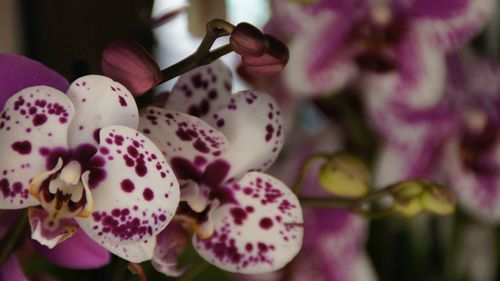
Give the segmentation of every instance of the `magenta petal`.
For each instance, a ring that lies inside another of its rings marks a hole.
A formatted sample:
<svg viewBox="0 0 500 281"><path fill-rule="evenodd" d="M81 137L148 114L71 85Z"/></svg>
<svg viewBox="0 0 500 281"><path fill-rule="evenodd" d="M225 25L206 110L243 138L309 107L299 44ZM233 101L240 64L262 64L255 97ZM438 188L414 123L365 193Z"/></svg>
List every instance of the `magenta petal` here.
<svg viewBox="0 0 500 281"><path fill-rule="evenodd" d="M40 63L22 56L11 54L0 54L0 108L3 108L4 104L9 97L21 90L27 87L41 85L50 86L64 92L68 89L68 82L60 75L54 71Z"/></svg>
<svg viewBox="0 0 500 281"><path fill-rule="evenodd" d="M429 0L419 0L414 2L413 7L413 14L418 17L433 17L445 18L453 15L461 11L466 8L469 3L474 0L447 0L443 1Z"/></svg>
<svg viewBox="0 0 500 281"><path fill-rule="evenodd" d="M0 268L0 280L4 281L27 281L27 280L23 273L15 256L11 255L7 260L5 264Z"/></svg>
<svg viewBox="0 0 500 281"><path fill-rule="evenodd" d="M101 267L109 263L111 257L110 253L87 236L83 231L79 230L70 238L51 249L37 243L36 246L40 253L50 261L59 266L74 269L89 269Z"/></svg>

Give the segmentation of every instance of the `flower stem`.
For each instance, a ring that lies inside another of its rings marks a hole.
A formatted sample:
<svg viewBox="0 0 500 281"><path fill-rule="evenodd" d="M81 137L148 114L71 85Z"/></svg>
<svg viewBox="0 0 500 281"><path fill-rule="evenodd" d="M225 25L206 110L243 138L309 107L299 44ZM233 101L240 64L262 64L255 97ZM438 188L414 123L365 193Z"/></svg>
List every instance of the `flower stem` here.
<svg viewBox="0 0 500 281"><path fill-rule="evenodd" d="M0 268L6 260L12 253L16 244L24 237L22 235L28 226L28 217L27 219L28 208L25 208L20 215L19 213L17 220L16 218L17 223L13 224L10 230L4 238L0 243L3 246L0 250Z"/></svg>
<svg viewBox="0 0 500 281"><path fill-rule="evenodd" d="M193 281L209 267L209 265L206 261L202 260L197 264L189 269L182 277L177 280L179 281Z"/></svg>
<svg viewBox="0 0 500 281"><path fill-rule="evenodd" d="M355 205L356 205L356 201L344 199L330 198L300 198L300 201L302 205L308 207L329 208L350 208Z"/></svg>
<svg viewBox="0 0 500 281"><path fill-rule="evenodd" d="M310 156L306 159L294 184L292 189L294 193L298 196L300 195L303 184L308 171L311 165L318 160L327 160L329 156L329 155L324 153L320 153L318 154L314 154Z"/></svg>
<svg viewBox="0 0 500 281"><path fill-rule="evenodd" d="M234 27L232 24L220 19L215 19L207 23L207 29L206 34L196 51L194 53L175 64L162 70L162 79L161 83L165 82L171 79L202 65L206 65L223 56L233 51L229 43L212 51L209 51L217 38L224 36L230 35Z"/></svg>

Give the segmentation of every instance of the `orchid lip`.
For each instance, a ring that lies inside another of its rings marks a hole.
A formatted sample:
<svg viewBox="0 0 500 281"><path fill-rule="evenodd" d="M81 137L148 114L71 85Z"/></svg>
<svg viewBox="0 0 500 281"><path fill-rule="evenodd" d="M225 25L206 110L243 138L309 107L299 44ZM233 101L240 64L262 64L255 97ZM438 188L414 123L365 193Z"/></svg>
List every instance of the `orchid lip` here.
<svg viewBox="0 0 500 281"><path fill-rule="evenodd" d="M42 206L49 214L45 224L52 227L58 227L58 221L62 218L71 218L80 217L84 218L90 216L92 207L92 196L87 183L84 183L85 179L88 183L88 171L85 171L82 175L81 166L78 162L74 160L63 166L63 161L60 157L56 165L53 169L41 174L32 181L30 188L30 194L39 200Z"/></svg>

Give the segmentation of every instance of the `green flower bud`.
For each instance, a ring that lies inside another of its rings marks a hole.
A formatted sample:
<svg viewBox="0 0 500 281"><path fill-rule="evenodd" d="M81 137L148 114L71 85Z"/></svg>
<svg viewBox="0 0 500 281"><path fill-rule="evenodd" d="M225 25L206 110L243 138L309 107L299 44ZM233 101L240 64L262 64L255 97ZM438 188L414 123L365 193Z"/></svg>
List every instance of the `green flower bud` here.
<svg viewBox="0 0 500 281"><path fill-rule="evenodd" d="M398 212L406 217L413 217L417 215L422 212L424 208L419 197L414 197L416 198L409 199L395 198L393 205L394 210Z"/></svg>
<svg viewBox="0 0 500 281"><path fill-rule="evenodd" d="M365 164L358 158L346 153L336 153L325 163L320 167L319 176L319 181L324 189L329 192L340 197L351 198L358 198L367 194L371 183L371 176L369 171Z"/></svg>
<svg viewBox="0 0 500 281"><path fill-rule="evenodd" d="M444 187L435 185L429 185L421 197L421 201L424 209L430 212L441 215L448 215L454 212L455 208L455 198L453 194L450 190Z"/></svg>

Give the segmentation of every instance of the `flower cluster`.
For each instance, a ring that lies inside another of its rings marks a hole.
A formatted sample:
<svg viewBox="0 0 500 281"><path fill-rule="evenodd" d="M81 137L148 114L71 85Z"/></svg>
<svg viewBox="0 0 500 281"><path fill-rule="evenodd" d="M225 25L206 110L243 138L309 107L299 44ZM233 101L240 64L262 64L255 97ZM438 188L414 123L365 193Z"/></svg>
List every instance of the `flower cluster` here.
<svg viewBox="0 0 500 281"><path fill-rule="evenodd" d="M5 209L28 208L32 239L49 248L56 248L77 236L82 242L90 237L93 241L119 257L135 263L153 259L154 266L168 275L181 274L171 257L180 251L175 241L185 246L187 240L175 240L176 234L194 230L193 243L200 255L210 262L228 271L247 273L269 272L281 268L297 254L302 244L303 224L301 206L292 191L280 181L262 172L274 162L284 142L281 114L276 102L267 94L250 90L231 94L231 72L219 61L182 75L166 102L159 107L149 107L139 111L132 95L124 86L104 76L92 75L81 77L69 85L63 78L44 66L20 56L1 55L0 69L6 69L8 64L16 64L14 83L3 82L3 96L8 97L0 115L0 149L5 158L0 164L0 208Z"/></svg>

